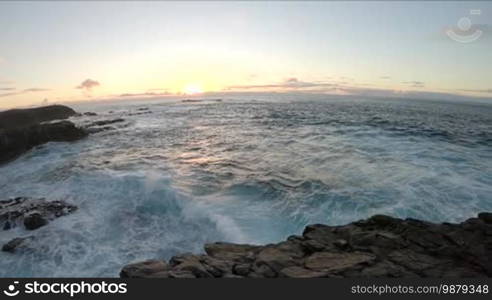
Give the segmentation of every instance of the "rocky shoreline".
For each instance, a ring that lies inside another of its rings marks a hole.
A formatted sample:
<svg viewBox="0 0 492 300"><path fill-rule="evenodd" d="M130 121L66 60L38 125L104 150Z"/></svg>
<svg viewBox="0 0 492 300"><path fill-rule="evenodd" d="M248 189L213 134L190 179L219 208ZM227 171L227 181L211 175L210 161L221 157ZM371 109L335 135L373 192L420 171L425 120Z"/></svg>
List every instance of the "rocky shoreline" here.
<svg viewBox="0 0 492 300"><path fill-rule="evenodd" d="M124 267L119 275L123 278L270 278L371 277L454 277L458 278L471 277L492 277L492 213L481 213L475 218L471 218L459 224L444 223L436 224L413 219L400 219L382 215L376 215L368 219L355 222L342 226L330 226L318 224L307 226L301 236L291 236L283 242L261 246L224 243L205 244L205 255L185 254L172 257L168 262L161 260L151 260L130 264Z"/></svg>

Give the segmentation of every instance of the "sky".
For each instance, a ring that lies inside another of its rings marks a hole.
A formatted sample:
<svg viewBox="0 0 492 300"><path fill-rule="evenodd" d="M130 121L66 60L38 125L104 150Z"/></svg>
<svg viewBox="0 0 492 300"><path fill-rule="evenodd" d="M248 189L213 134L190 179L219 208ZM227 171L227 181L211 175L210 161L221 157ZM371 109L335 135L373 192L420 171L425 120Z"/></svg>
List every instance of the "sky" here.
<svg viewBox="0 0 492 300"><path fill-rule="evenodd" d="M323 1L309 2L251 1L183 2L161 1L146 2L114 1L69 2L63 1L16 2L0 1L0 108L7 108L59 102L141 97L163 97L167 95L198 94L205 92L290 92L389 96L394 95L454 97L492 97L492 2L395 2L391 1L343 2Z"/></svg>

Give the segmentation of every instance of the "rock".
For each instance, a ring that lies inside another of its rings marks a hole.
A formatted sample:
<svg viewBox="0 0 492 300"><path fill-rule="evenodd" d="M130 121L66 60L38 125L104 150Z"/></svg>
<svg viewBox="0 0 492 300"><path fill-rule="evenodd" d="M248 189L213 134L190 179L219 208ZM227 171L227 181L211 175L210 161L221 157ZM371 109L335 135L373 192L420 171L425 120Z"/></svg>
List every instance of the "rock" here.
<svg viewBox="0 0 492 300"><path fill-rule="evenodd" d="M166 277L167 275L166 271L170 269L169 265L163 260L150 260L142 262L131 264L126 266L121 270L120 275L121 278L135 278L156 277Z"/></svg>
<svg viewBox="0 0 492 300"><path fill-rule="evenodd" d="M371 254L359 252L338 253L326 252L318 252L308 257L305 262L305 267L312 270L318 271L322 271L328 273L338 272L343 271L350 268L358 267L362 264L368 265L375 260L375 256Z"/></svg>
<svg viewBox="0 0 492 300"><path fill-rule="evenodd" d="M40 213L34 212L35 213L31 213L24 217L24 225L27 230L34 230L47 224L48 222Z"/></svg>
<svg viewBox="0 0 492 300"><path fill-rule="evenodd" d="M38 199L22 197L0 201L0 223L4 230L7 230L22 224L29 230L33 230L45 225L50 221L73 212L78 208L63 201L46 201L44 198Z"/></svg>
<svg viewBox="0 0 492 300"><path fill-rule="evenodd" d="M27 245L30 241L34 239L34 237L33 236L29 236L27 237L23 237L15 238L3 245L2 250L2 251L6 252L10 252L13 253L21 249L25 249L28 248Z"/></svg>
<svg viewBox="0 0 492 300"><path fill-rule="evenodd" d="M256 266L260 266L264 264L277 273L282 269L292 266L296 265L296 262L291 255L277 248L269 247L259 252L256 258L255 263Z"/></svg>
<svg viewBox="0 0 492 300"><path fill-rule="evenodd" d="M260 247L249 245L242 245L227 243L215 243L211 244L206 244L204 248L205 251L209 256L225 260L238 261L252 261L254 256L254 252Z"/></svg>
<svg viewBox="0 0 492 300"><path fill-rule="evenodd" d="M105 120L101 120L90 123L89 125L85 126L85 128L90 128L96 126L102 126L117 123L124 122L125 120L121 118L116 118L118 119Z"/></svg>
<svg viewBox="0 0 492 300"><path fill-rule="evenodd" d="M97 116L97 113L93 112L86 112L82 114L85 116Z"/></svg>
<svg viewBox="0 0 492 300"><path fill-rule="evenodd" d="M297 278L318 278L326 276L326 273L311 270L301 267L297 266L293 266L291 267L285 268L280 271L280 277Z"/></svg>
<svg viewBox="0 0 492 300"><path fill-rule="evenodd" d="M50 106L40 107L36 108L22 109L13 109L1 112L0 113L0 130L6 130L22 128L43 122L55 120L66 119L77 114L74 110L66 106L60 105L52 105Z"/></svg>
<svg viewBox="0 0 492 300"><path fill-rule="evenodd" d="M491 213L481 212L483 213L479 213L478 216L479 219L488 224L492 224L492 213Z"/></svg>
<svg viewBox="0 0 492 300"><path fill-rule="evenodd" d="M0 130L0 163L4 163L33 148L36 146L49 142L73 142L87 136L87 134L83 129L76 127L71 121L61 121L59 122L38 124L6 130Z"/></svg>
<svg viewBox="0 0 492 300"><path fill-rule="evenodd" d="M342 226L330 226L318 224L306 226L302 236L292 236L280 243L260 246L221 243L205 244L206 255L181 255L173 257L170 261L169 270L158 272L160 277L185 278L211 277L218 278L244 277L251 278L274 278L279 277L302 278L333 277L456 277L492 277L492 225L490 221L491 213L480 213L477 218L471 218L459 224L437 224L411 219L404 220L388 216L378 215Z"/></svg>

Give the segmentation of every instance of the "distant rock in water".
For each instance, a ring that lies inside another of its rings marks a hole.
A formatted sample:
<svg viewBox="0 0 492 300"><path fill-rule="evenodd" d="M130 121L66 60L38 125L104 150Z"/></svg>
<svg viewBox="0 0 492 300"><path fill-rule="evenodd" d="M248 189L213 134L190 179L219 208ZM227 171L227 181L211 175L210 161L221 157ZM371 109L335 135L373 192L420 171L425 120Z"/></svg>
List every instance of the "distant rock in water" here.
<svg viewBox="0 0 492 300"><path fill-rule="evenodd" d="M86 126L86 128L89 128L97 126L103 126L105 125L117 123L124 122L125 120L121 118L117 118L119 119L104 120L96 121Z"/></svg>
<svg viewBox="0 0 492 300"><path fill-rule="evenodd" d="M0 113L0 130L3 129L7 130L10 129L16 129L36 124L43 122L55 120L66 119L77 114L73 109L66 106L60 105L52 105L50 106L40 107L36 108L22 109L13 109L1 112Z"/></svg>
<svg viewBox="0 0 492 300"><path fill-rule="evenodd" d="M0 201L0 225L5 231L15 227L23 225L28 230L34 230L47 224L51 221L59 217L64 216L73 212L78 208L74 205L69 204L63 201L48 201L43 198L38 199L23 197Z"/></svg>
<svg viewBox="0 0 492 300"><path fill-rule="evenodd" d="M282 277L305 278L329 277L488 277L492 276L492 213L480 213L477 218L471 218L460 224L435 224L412 219L404 220L378 214L368 219L341 226L313 225L307 226L301 236L292 236L280 243L261 246L218 243L204 245L206 255L185 254L173 257L168 263L162 260L150 260L124 266L119 277L128 278L272 278Z"/></svg>
<svg viewBox="0 0 492 300"><path fill-rule="evenodd" d="M0 163L4 163L15 158L21 154L31 149L36 146L52 141L57 142L69 142L76 141L88 135L83 129L76 127L71 121L59 121L61 122L49 123L44 123L11 129L5 130L0 130Z"/></svg>

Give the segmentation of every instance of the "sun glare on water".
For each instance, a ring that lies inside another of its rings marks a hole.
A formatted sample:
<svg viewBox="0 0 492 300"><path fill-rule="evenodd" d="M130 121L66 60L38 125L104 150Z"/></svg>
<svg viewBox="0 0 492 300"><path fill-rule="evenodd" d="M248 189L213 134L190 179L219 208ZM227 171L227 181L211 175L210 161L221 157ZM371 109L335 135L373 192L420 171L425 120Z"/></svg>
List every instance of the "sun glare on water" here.
<svg viewBox="0 0 492 300"><path fill-rule="evenodd" d="M198 84L189 84L184 87L183 92L188 95L191 95L203 93L203 88Z"/></svg>

